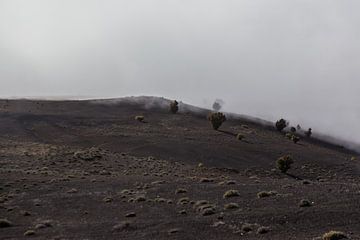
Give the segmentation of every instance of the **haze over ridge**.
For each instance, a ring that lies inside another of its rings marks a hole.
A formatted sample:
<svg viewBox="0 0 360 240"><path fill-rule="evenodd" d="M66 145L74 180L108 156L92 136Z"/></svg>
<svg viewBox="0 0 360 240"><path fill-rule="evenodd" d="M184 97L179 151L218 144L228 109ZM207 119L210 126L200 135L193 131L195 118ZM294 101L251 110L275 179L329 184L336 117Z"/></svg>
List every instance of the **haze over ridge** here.
<svg viewBox="0 0 360 240"><path fill-rule="evenodd" d="M288 1L284 0L210 1L178 1L52 0L0 0L0 96L71 96L115 97L127 95L153 95L179 99L195 105L209 107L216 98L225 100L224 110L259 117L273 121L281 117L323 133L354 142L360 143L359 110L360 90L358 67L360 63L360 49L357 45L360 39L360 17L357 13L360 2L355 0L343 1L330 0L308 1L300 0Z"/></svg>

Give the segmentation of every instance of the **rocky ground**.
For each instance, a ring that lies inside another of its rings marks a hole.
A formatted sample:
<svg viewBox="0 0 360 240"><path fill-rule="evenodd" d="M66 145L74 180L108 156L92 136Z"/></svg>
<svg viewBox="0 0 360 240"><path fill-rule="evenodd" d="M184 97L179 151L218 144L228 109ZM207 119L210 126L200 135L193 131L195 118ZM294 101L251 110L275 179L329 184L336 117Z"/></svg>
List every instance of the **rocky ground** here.
<svg viewBox="0 0 360 240"><path fill-rule="evenodd" d="M350 239L360 239L360 207L359 156L350 150L314 139L303 138L296 144L272 128L243 118L230 118L219 131L214 131L206 119L207 111L199 109L194 113L181 104L179 114L169 114L167 100L150 98L136 99L131 100L85 101L36 101L22 100L0 101L0 239L207 239L322 239L323 234L332 230L341 231ZM288 153L295 159L292 167L286 175L276 169L275 160ZM145 116L144 123L134 120L137 115ZM235 139L238 132L245 136L243 140Z"/></svg>

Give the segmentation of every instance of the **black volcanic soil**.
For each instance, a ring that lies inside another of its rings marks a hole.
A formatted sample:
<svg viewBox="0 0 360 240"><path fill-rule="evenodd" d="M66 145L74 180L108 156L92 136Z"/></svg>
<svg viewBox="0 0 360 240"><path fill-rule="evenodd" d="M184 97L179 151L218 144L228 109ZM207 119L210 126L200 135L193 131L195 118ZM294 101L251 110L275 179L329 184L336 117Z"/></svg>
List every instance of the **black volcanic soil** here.
<svg viewBox="0 0 360 240"><path fill-rule="evenodd" d="M0 239L206 239L320 239L323 234L331 230L343 231L351 239L360 239L360 190L359 173L360 159L356 154L343 148L312 139L304 138L296 145L274 129L242 118L229 120L221 126L221 131L214 131L206 119L207 111L199 109L196 113L183 110L177 115L169 113L166 100L147 98L142 99L134 98L134 103L127 100L117 101L54 101L0 100L0 218L9 220L11 227L5 227L4 222L0 220ZM287 174L281 174L275 167L276 158L290 153L295 162ZM236 190L237 196L226 198L222 196L229 190ZM272 191L269 197L260 198L256 195L262 191ZM302 199L306 199L312 204L308 207L299 207ZM134 120L135 115L145 115L145 123ZM240 142L235 136L241 132L246 138ZM225 205L232 203L233 209L224 209Z"/></svg>

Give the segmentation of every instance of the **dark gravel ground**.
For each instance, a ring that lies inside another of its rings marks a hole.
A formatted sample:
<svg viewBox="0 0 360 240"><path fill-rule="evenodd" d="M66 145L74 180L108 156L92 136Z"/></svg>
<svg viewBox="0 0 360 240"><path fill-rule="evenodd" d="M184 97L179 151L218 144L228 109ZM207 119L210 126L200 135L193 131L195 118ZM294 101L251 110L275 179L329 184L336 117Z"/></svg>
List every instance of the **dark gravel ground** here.
<svg viewBox="0 0 360 240"><path fill-rule="evenodd" d="M360 239L360 188L359 175L360 157L352 151L319 140L302 138L297 145L280 133L267 126L241 118L228 120L219 131L213 131L206 119L207 111L199 109L194 113L183 109L176 115L168 113L166 100L145 98L146 104L140 99L116 101L34 101L24 100L0 101L0 220L0 239L207 239L320 239L323 234L331 230L343 231L350 239ZM295 162L287 174L280 173L275 167L276 158L290 153ZM134 120L136 115L145 115L145 124ZM223 198L227 190L235 190L236 196ZM260 198L256 195L262 191L271 192L269 197ZM310 206L300 207L301 200L308 200ZM235 137L239 132L246 137L241 142ZM10 221L10 227L4 226L4 219Z"/></svg>

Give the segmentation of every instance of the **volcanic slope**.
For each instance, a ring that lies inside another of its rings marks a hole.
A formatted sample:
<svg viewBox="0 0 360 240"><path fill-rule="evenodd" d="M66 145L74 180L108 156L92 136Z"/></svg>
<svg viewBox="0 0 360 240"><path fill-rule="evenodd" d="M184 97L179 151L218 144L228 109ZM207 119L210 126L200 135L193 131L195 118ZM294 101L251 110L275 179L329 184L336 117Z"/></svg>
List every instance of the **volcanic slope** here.
<svg viewBox="0 0 360 240"><path fill-rule="evenodd" d="M206 117L210 111L180 104L180 113L174 114L169 112L169 101L161 98L143 97L135 98L77 101L0 100L0 239L19 239L31 237L37 239L236 239L321 239L323 234L332 230L342 231L351 239L360 239L360 206L359 155L342 147L311 138L302 137L296 145L271 125L246 118L228 115L228 119L218 131L213 130ZM281 173L276 167L275 161L283 155L291 155L295 161L287 174ZM136 121L135 116L144 116L144 121ZM245 137L241 140L235 138L239 133Z"/></svg>

